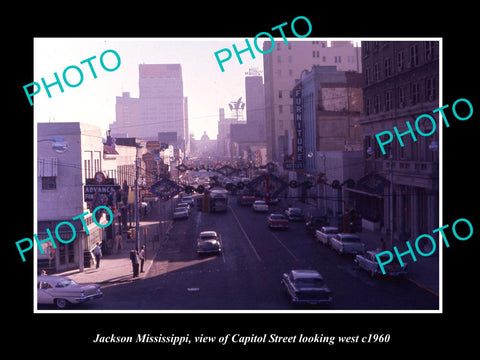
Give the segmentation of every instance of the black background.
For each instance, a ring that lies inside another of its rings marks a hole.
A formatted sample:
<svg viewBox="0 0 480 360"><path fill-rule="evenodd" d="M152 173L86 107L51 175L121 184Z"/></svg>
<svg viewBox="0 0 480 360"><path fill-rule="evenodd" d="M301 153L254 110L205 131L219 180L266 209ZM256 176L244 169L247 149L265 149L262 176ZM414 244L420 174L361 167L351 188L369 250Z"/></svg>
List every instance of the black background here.
<svg viewBox="0 0 480 360"><path fill-rule="evenodd" d="M21 353L29 349L38 355L93 357L102 354L126 354L126 350L134 350L133 356L166 356L193 351L196 356L206 353L261 353L284 357L290 350L300 356L340 355L344 351L373 356L399 356L438 355L449 349L464 351L473 348L477 339L470 323L477 311L476 279L479 225L477 212L478 192L477 157L478 152L477 125L480 106L475 89L478 85L478 39L475 33L476 28L475 9L466 5L459 6L418 8L415 3L384 2L379 5L369 2L358 2L353 6L337 3L328 6L321 2L273 3L261 9L259 4L236 3L194 4L184 2L168 7L163 3L112 3L101 9L97 4L87 3L61 6L29 5L27 9L9 10L2 24L4 44L2 72L7 80L4 92L3 132L5 169L2 178L4 216L3 247L5 260L2 299L4 343ZM468 218L474 226L474 236L467 241L450 241L450 248L443 248L443 314L207 314L64 314L33 314L33 256L27 255L27 261L22 263L14 242L33 235L33 110L26 98L22 86L33 81L33 37L252 37L284 22L290 23L296 16L306 16L311 21L313 30L309 37L443 37L443 104L451 104L459 98L466 98L473 104L474 115L467 121L450 120L450 128L443 128L443 224L451 224L459 218ZM282 335L312 335L316 333L331 336L363 336L372 333L391 335L389 344L354 344L329 346L316 344L227 346L201 344L178 347L156 344L92 344L96 333L134 336L138 333L217 336L236 333L245 335L271 333Z"/></svg>

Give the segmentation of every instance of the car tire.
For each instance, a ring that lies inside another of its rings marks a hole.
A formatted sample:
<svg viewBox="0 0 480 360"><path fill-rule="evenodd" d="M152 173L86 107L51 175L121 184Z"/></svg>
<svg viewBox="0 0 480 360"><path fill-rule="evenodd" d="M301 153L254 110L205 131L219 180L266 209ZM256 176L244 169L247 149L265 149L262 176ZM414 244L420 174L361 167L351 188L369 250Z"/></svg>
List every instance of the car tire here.
<svg viewBox="0 0 480 360"><path fill-rule="evenodd" d="M68 305L69 304L68 300L62 298L58 298L56 299L55 300L55 304L58 309L65 309Z"/></svg>

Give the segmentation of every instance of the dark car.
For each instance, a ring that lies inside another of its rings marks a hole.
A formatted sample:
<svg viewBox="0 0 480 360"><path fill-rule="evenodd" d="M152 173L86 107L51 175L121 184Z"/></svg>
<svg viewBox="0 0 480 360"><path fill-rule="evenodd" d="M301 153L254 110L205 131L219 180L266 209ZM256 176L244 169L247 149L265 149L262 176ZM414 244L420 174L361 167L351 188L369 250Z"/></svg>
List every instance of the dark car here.
<svg viewBox="0 0 480 360"><path fill-rule="evenodd" d="M320 230L323 226L327 226L329 223L327 216L312 216L307 218L306 219L305 224L307 233L310 234L315 235L316 230Z"/></svg>
<svg viewBox="0 0 480 360"><path fill-rule="evenodd" d="M323 304L327 305L331 305L333 300L332 293L326 285L322 276L317 270L291 270L288 274L284 273L281 282L290 297L293 304L298 304L319 305Z"/></svg>

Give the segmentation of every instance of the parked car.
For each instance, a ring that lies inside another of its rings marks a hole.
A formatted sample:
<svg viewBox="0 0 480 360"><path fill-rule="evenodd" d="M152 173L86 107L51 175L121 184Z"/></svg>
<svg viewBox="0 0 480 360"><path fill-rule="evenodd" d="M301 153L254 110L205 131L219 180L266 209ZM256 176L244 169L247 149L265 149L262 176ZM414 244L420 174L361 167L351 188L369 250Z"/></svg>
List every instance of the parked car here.
<svg viewBox="0 0 480 360"><path fill-rule="evenodd" d="M256 200L253 204L252 206L254 211L259 212L266 212L269 210L269 206L264 202L266 201L260 200Z"/></svg>
<svg viewBox="0 0 480 360"><path fill-rule="evenodd" d="M176 209L182 208L186 209L190 214L191 209L190 205L188 203L184 202L181 202L176 205Z"/></svg>
<svg viewBox="0 0 480 360"><path fill-rule="evenodd" d="M371 250L362 255L356 255L354 262L362 269L370 273L372 277L376 275L382 275L394 277L405 276L407 273L408 264L406 263L402 266L396 257L389 263L384 265L385 274L383 274L380 268L378 261L376 257L378 251ZM388 255L386 254L380 257L380 261L384 262L388 260L384 258Z"/></svg>
<svg viewBox="0 0 480 360"><path fill-rule="evenodd" d="M173 219L185 219L189 217L189 210L185 207L176 207L173 213Z"/></svg>
<svg viewBox="0 0 480 360"><path fill-rule="evenodd" d="M307 233L314 235L315 235L316 230L320 230L323 226L327 226L329 224L328 217L326 216L312 216L308 218L306 218L305 223Z"/></svg>
<svg viewBox="0 0 480 360"><path fill-rule="evenodd" d="M316 230L315 235L315 237L317 241L322 243L326 246L331 246L330 239L336 235L339 231L340 230L336 227L326 226L320 228L320 230Z"/></svg>
<svg viewBox="0 0 480 360"><path fill-rule="evenodd" d="M284 216L286 215L273 213L274 214L270 214L267 218L267 224L269 228L279 228L288 229L289 225L288 217Z"/></svg>
<svg viewBox="0 0 480 360"><path fill-rule="evenodd" d="M291 270L288 274L284 272L281 282L290 298L293 304L305 304L314 305L325 304L330 305L333 300L332 293L326 285L323 277L317 270Z"/></svg>
<svg viewBox="0 0 480 360"><path fill-rule="evenodd" d="M334 236L330 238L331 248L336 251L340 254L363 254L365 251L365 244L361 242L360 238L357 235L349 233L339 233Z"/></svg>
<svg viewBox="0 0 480 360"><path fill-rule="evenodd" d="M60 309L64 309L70 304L75 304L101 298L103 295L99 284L93 284L83 285L77 283L73 280L65 276L50 276L46 275L37 277L37 304L55 304Z"/></svg>
<svg viewBox="0 0 480 360"><path fill-rule="evenodd" d="M202 231L197 239L197 253L220 253L222 250L221 236L215 231Z"/></svg>
<svg viewBox="0 0 480 360"><path fill-rule="evenodd" d="M182 202L185 203L186 203L191 206L194 204L194 200L192 195L184 195L182 198Z"/></svg>
<svg viewBox="0 0 480 360"><path fill-rule="evenodd" d="M285 209L285 214L289 220L294 221L303 221L304 219L304 215L302 209L293 207L289 207L286 211Z"/></svg>

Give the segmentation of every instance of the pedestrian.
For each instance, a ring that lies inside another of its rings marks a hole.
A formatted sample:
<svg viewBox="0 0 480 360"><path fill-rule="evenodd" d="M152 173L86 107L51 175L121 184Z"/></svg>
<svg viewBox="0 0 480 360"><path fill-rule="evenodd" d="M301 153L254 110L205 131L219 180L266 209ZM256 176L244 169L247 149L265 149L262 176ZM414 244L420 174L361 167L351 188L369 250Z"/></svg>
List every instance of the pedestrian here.
<svg viewBox="0 0 480 360"><path fill-rule="evenodd" d="M141 250L139 254L140 262L140 272L144 272L143 268L145 259L145 245L142 245Z"/></svg>
<svg viewBox="0 0 480 360"><path fill-rule="evenodd" d="M139 266L139 262L138 251L136 250L132 250L130 256L132 262L133 272L133 278L138 277Z"/></svg>
<svg viewBox="0 0 480 360"><path fill-rule="evenodd" d="M100 259L102 256L102 252L100 246L100 242L97 242L96 245L92 251L92 252L95 257L96 267L98 270L100 263Z"/></svg>
<svg viewBox="0 0 480 360"><path fill-rule="evenodd" d="M115 237L116 249L117 254L122 248L122 236L120 232L118 232Z"/></svg>
<svg viewBox="0 0 480 360"><path fill-rule="evenodd" d="M386 249L385 241L384 240L382 236L380 239L380 251L385 251Z"/></svg>

